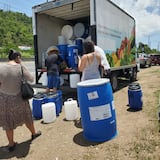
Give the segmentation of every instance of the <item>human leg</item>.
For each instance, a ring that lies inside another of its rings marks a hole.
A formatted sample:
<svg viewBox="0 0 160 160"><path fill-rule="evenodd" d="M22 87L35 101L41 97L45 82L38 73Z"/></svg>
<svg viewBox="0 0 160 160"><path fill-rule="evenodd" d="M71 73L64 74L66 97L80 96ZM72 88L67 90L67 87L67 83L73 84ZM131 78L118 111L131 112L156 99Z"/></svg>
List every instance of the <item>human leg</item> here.
<svg viewBox="0 0 160 160"><path fill-rule="evenodd" d="M46 92L48 92L52 91L53 85L53 80L54 82L53 77L53 75L49 75L47 76L48 78L47 87Z"/></svg>
<svg viewBox="0 0 160 160"><path fill-rule="evenodd" d="M9 129L11 130L6 130L6 134L9 144L9 146L13 146L15 144L14 139L14 133L13 129Z"/></svg>
<svg viewBox="0 0 160 160"><path fill-rule="evenodd" d="M36 138L41 135L41 132L40 131L36 132L35 129L34 124L32 123L25 123L26 127L28 128L31 133L31 138L32 140Z"/></svg>
<svg viewBox="0 0 160 160"><path fill-rule="evenodd" d="M53 90L52 88L53 92L56 92L59 87L60 83L60 79L58 74L55 74L53 77Z"/></svg>

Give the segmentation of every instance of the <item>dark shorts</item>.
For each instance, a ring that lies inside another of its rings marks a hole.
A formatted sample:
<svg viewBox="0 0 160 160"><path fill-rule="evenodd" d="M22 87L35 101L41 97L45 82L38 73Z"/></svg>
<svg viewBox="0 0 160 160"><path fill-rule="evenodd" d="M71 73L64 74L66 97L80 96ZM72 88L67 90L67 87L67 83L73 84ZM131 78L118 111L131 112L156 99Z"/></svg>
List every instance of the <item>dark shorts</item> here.
<svg viewBox="0 0 160 160"><path fill-rule="evenodd" d="M50 89L57 88L58 89L60 85L60 80L59 75L48 75L47 78L48 76L48 80L47 87Z"/></svg>

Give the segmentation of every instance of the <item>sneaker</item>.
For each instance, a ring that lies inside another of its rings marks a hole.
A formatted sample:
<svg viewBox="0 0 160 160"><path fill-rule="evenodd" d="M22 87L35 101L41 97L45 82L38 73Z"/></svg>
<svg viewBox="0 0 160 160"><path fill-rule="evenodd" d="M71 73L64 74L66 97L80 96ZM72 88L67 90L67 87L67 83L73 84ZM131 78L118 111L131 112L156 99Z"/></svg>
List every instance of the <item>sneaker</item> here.
<svg viewBox="0 0 160 160"><path fill-rule="evenodd" d="M31 136L31 140L34 140L35 139L41 135L41 131L38 131L36 134Z"/></svg>

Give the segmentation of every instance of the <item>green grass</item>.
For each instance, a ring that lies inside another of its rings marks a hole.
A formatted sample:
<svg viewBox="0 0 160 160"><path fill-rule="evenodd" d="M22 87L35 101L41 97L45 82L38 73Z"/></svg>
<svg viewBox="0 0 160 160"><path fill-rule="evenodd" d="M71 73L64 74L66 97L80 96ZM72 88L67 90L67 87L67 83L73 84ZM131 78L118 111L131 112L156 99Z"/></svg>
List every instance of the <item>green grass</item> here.
<svg viewBox="0 0 160 160"><path fill-rule="evenodd" d="M149 124L148 124L137 133L137 135L135 135L137 140L135 141L127 151L128 152L130 157L134 158L136 160L160 160L160 154L156 154L158 153L157 152L159 153L160 149L160 137L159 139L160 133L160 123L158 120L158 113L159 99L159 95L160 91L158 91L155 93L156 101L157 106L155 107L151 106L149 110L151 111L148 113L147 114L149 118L150 116L152 120L151 120ZM157 153L155 154L153 153Z"/></svg>

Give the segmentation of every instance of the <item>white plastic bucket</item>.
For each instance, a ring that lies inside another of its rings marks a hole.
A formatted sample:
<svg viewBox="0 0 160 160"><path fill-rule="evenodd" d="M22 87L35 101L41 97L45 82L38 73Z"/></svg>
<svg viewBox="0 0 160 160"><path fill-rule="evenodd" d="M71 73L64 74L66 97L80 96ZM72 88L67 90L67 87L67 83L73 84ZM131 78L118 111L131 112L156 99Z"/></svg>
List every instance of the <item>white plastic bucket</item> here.
<svg viewBox="0 0 160 160"><path fill-rule="evenodd" d="M70 74L69 77L70 75L69 79L70 77L70 88L77 88L77 83L80 82L80 75L78 74Z"/></svg>
<svg viewBox="0 0 160 160"><path fill-rule="evenodd" d="M78 112L77 101L72 99L73 98L69 98L68 100L64 102L64 108L66 120L74 120L78 118Z"/></svg>
<svg viewBox="0 0 160 160"><path fill-rule="evenodd" d="M55 121L56 119L56 107L54 102L47 102L49 103L42 104L42 112L43 122L46 123L50 123Z"/></svg>

